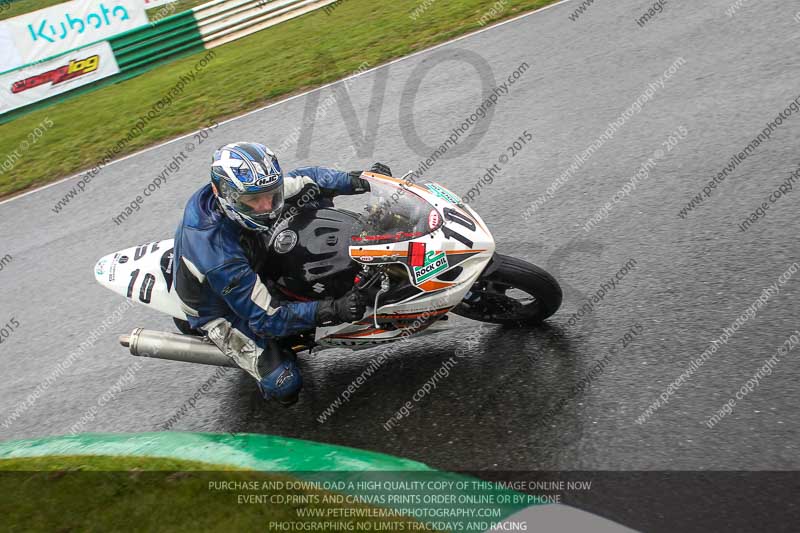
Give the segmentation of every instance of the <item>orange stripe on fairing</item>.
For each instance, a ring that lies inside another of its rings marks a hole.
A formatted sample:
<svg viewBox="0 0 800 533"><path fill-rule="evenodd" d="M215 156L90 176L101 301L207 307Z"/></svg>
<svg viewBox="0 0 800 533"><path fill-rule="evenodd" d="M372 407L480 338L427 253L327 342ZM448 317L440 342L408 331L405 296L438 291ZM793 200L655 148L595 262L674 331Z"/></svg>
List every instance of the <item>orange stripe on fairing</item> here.
<svg viewBox="0 0 800 533"><path fill-rule="evenodd" d="M445 308L427 312L419 313L397 314L388 314L378 315L378 319L413 319L425 316L430 317L438 316L449 312L450 308ZM373 324L373 317L371 317L367 320L363 320L357 323L360 325Z"/></svg>
<svg viewBox="0 0 800 533"><path fill-rule="evenodd" d="M389 250L350 250L350 256L356 258L360 256L383 257L390 256L405 257L409 256L407 251ZM481 253L487 251L484 249L479 249L475 250L457 250L445 251L446 255L473 254ZM439 250L435 253L441 253Z"/></svg>
<svg viewBox="0 0 800 533"><path fill-rule="evenodd" d="M446 255L450 255L471 254L475 254L487 251L484 249L473 249L471 250L457 250L445 251Z"/></svg>
<svg viewBox="0 0 800 533"><path fill-rule="evenodd" d="M389 331L381 329L377 330L372 329L372 330L344 335L336 335L330 338L342 339L357 338L368 336L370 335L383 333Z"/></svg>
<svg viewBox="0 0 800 533"><path fill-rule="evenodd" d="M447 313L450 309L448 308L433 311L420 313L398 314L378 315L378 318L400 318L404 319L413 318L418 318L424 316L436 316Z"/></svg>
<svg viewBox="0 0 800 533"><path fill-rule="evenodd" d="M426 292L430 292L448 288L454 285L454 283L440 282L441 281L429 280L417 286Z"/></svg>
<svg viewBox="0 0 800 533"><path fill-rule="evenodd" d="M407 257L408 253L407 251L380 250L379 250L352 250L350 253L351 257L368 256L379 257L386 256L390 256Z"/></svg>

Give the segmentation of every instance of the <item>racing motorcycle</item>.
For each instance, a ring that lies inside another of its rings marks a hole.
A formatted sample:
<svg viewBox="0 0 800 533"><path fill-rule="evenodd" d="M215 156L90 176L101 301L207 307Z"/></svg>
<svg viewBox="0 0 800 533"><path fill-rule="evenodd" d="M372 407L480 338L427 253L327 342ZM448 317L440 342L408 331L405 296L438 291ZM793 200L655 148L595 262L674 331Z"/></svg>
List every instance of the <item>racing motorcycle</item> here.
<svg viewBox="0 0 800 533"><path fill-rule="evenodd" d="M278 340L282 345L295 351L341 347L360 349L445 330L450 313L483 322L515 326L537 325L557 311L562 301L562 289L551 275L531 263L496 253L494 238L480 216L454 193L433 182L414 182L410 173L400 179L365 171L361 177L370 183L370 195L336 197L336 207L294 211L261 237L270 272L257 272L287 299L301 301L340 297L355 287L364 292L371 304L362 320L323 328ZM138 328L119 340L133 355L221 366L237 366L201 333L190 328L174 287L173 239L139 245L102 257L95 265L96 280L105 287L129 299L173 317L180 334ZM353 203L352 210L341 206L342 199Z"/></svg>

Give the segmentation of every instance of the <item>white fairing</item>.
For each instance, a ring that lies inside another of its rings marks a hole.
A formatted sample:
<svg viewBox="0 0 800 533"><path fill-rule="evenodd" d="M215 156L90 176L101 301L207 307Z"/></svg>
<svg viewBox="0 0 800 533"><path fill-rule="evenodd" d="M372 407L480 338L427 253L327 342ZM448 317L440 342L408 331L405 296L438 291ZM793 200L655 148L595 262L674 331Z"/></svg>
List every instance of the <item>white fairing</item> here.
<svg viewBox="0 0 800 533"><path fill-rule="evenodd" d="M172 256L174 239L145 244L119 251L101 258L95 265L95 276L98 283L116 293L133 301L180 319L186 319L185 313L181 310L180 301L174 290L173 275L174 270Z"/></svg>
<svg viewBox="0 0 800 533"><path fill-rule="evenodd" d="M370 180L373 200L385 206L385 197L379 198L381 188L390 187L400 194L392 194L396 206L403 202L425 202L431 211L428 218L432 232L397 242L371 245L350 245L350 255L354 260L368 266L396 263L405 268L412 283L423 291L400 302L378 306L377 315L382 318L405 319L409 325L395 329L374 328L370 323L376 313L371 307L362 322L317 330L316 340L322 346L340 346L352 348L367 347L394 341L425 331L430 317L440 318L460 302L484 270L494 254L495 242L482 219L455 194L435 183L415 183L370 173L361 176ZM410 246L412 242L424 244L426 252L425 267L410 267Z"/></svg>

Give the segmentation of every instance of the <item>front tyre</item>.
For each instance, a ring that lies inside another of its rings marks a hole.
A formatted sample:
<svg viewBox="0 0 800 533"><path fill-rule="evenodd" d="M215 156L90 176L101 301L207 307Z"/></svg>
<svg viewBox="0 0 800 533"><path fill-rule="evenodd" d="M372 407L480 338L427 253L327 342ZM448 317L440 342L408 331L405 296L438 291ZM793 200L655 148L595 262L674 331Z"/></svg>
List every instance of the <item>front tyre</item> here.
<svg viewBox="0 0 800 533"><path fill-rule="evenodd" d="M466 295L463 301L453 309L453 313L478 321L519 327L539 324L557 311L561 304L563 296L561 288L555 278L542 269L528 262L500 254L495 253L491 263Z"/></svg>

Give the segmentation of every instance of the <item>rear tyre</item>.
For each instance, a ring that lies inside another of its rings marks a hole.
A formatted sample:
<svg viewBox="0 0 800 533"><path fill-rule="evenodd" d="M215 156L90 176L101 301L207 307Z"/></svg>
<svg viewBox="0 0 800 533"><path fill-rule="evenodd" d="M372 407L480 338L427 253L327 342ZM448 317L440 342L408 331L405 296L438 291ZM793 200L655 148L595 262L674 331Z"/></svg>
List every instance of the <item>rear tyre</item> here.
<svg viewBox="0 0 800 533"><path fill-rule="evenodd" d="M451 312L478 321L518 327L537 325L555 313L561 305L563 296L561 288L555 278L542 269L528 262L496 253L486 270L465 296L464 300Z"/></svg>

